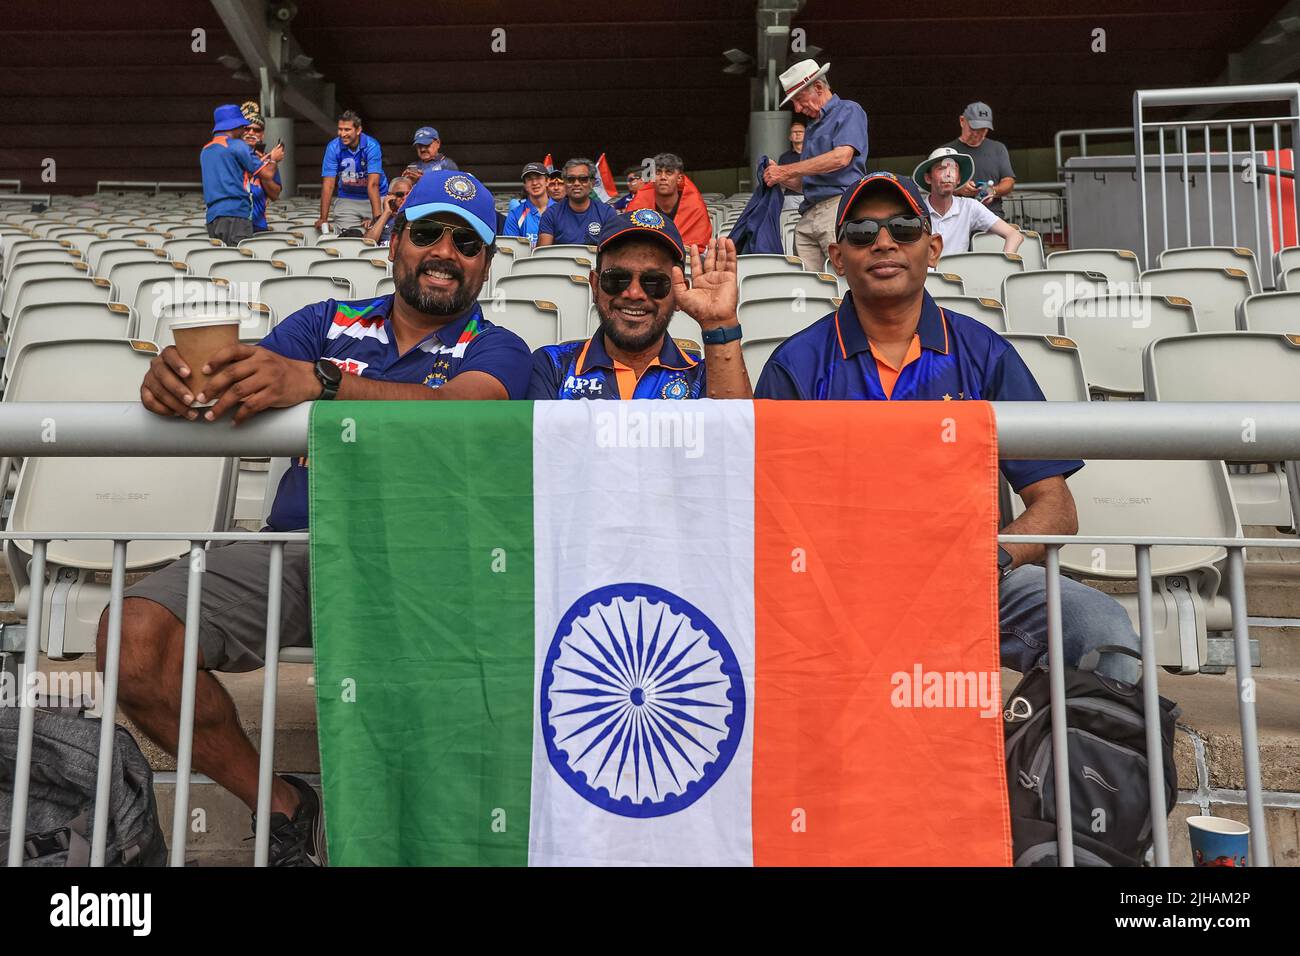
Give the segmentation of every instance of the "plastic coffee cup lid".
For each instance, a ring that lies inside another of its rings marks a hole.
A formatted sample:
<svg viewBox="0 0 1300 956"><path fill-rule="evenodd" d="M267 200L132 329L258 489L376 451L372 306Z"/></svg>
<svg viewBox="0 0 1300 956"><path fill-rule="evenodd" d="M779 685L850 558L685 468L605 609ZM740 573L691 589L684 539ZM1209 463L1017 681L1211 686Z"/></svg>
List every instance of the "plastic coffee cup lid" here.
<svg viewBox="0 0 1300 956"><path fill-rule="evenodd" d="M175 319L170 322L170 327L173 331L180 330L230 325L239 326L243 320L238 316L218 316L214 315L205 317L192 317L180 319Z"/></svg>

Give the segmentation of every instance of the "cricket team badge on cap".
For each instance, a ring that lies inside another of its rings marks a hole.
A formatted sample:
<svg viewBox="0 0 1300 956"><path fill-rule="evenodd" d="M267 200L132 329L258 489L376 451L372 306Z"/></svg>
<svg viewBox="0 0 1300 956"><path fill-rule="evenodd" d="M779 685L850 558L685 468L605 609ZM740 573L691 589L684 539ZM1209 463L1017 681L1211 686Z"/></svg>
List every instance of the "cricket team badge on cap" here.
<svg viewBox="0 0 1300 956"><path fill-rule="evenodd" d="M639 209L634 211L630 214L630 218L636 225L648 228L659 229L664 229L665 221L661 214L655 210L649 209Z"/></svg>
<svg viewBox="0 0 1300 956"><path fill-rule="evenodd" d="M454 199L464 202L474 199L477 190L474 184L468 177L461 175L456 175L448 178L444 184L445 191Z"/></svg>

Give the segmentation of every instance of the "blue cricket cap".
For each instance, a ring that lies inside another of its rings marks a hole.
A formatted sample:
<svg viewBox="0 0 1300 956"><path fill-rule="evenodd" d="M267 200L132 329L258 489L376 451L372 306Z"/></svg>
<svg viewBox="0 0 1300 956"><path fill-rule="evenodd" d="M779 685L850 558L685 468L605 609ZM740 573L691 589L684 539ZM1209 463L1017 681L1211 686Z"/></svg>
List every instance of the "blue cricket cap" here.
<svg viewBox="0 0 1300 956"><path fill-rule="evenodd" d="M427 126L419 128L415 133L413 140L413 145L429 145L440 138L437 130L432 127Z"/></svg>
<svg viewBox="0 0 1300 956"><path fill-rule="evenodd" d="M634 235L656 239L667 247L676 262L683 263L685 259L685 248L680 234L672 220L653 209L639 209L619 215L608 221L601 230L598 251L603 251L613 242Z"/></svg>
<svg viewBox="0 0 1300 956"><path fill-rule="evenodd" d="M927 227L931 226L929 207L920 189L910 177L901 177L889 172L880 171L870 173L843 193L838 207L836 221L836 233L842 227L854 203L866 190L873 187L890 189L903 198L906 204L926 223Z"/></svg>
<svg viewBox="0 0 1300 956"><path fill-rule="evenodd" d="M411 191L401 211L407 221L430 217L439 212L450 212L464 219L487 244L495 242L497 221L494 196L474 175L454 170L439 170L424 173Z"/></svg>

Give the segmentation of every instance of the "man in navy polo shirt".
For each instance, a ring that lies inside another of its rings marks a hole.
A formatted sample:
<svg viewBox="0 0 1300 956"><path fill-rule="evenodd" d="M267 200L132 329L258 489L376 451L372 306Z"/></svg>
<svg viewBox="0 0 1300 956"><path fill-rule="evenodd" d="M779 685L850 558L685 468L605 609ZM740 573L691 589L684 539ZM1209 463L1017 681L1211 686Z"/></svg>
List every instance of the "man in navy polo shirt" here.
<svg viewBox="0 0 1300 956"><path fill-rule="evenodd" d="M541 347L534 354L529 399L642 399L745 398L751 393L740 345L736 251L729 238L712 244L703 256L695 246L690 247L692 285L687 287L682 269L687 253L673 221L656 210L641 209L618 216L604 228L590 282L601 328L588 340ZM709 373L706 380L706 363L682 350L667 330L675 310L685 311L700 324Z"/></svg>
<svg viewBox="0 0 1300 956"><path fill-rule="evenodd" d="M522 339L485 319L477 301L493 252L495 215L493 197L475 177L457 171L425 173L404 205L389 246L397 294L346 302L330 300L310 305L287 317L257 346L235 345L218 352L203 370L213 375L205 392L193 397L185 381L191 374L173 346L153 361L141 387L142 403L154 413L197 419L192 401L217 400L203 418L215 421L233 410L236 424L264 410L323 400L520 399L527 391L532 359ZM201 656L194 734L194 765L254 809L259 758L241 727L234 705L208 670L248 671L264 663L269 548L255 544L233 544L206 555L199 642ZM136 724L162 746L174 752L179 711L188 561L178 561L129 589L122 610L120 703ZM310 785L283 775L272 782L272 865L320 865L324 862L323 825L319 803ZM280 641L284 646L309 646L311 637L307 546L291 543L284 550ZM281 480L269 522L271 531L307 528L307 464L299 459ZM106 615L100 623L99 654L105 653Z"/></svg>
<svg viewBox="0 0 1300 956"><path fill-rule="evenodd" d="M938 262L943 240L933 232L924 198L914 181L887 173L871 173L845 194L836 213L837 242L830 247L832 263L851 288L839 309L789 338L771 355L755 391L755 398L822 400L949 400L1044 401L1044 396L1026 365L1007 341L974 319L939 308L923 287L927 270ZM1034 564L1046 555L1042 545L1009 544L999 549L1002 664L1023 672L1047 657L1046 570ZM1000 469L1027 509L1003 530L1012 534L1074 534L1077 530L1076 508L1065 478L1084 466L1082 461L1002 461ZM1126 612L1109 596L1062 576L1061 592L1065 664L1075 666L1090 649L1116 644L1136 650L1140 645ZM1135 659L1104 653L1098 671L1133 682L1139 673Z"/></svg>
<svg viewBox="0 0 1300 956"><path fill-rule="evenodd" d="M582 244L593 245L598 242L602 226L618 214L606 203L592 199L594 162L586 159L570 159L562 169L567 195L565 200L551 204L541 216L537 245L564 244Z"/></svg>

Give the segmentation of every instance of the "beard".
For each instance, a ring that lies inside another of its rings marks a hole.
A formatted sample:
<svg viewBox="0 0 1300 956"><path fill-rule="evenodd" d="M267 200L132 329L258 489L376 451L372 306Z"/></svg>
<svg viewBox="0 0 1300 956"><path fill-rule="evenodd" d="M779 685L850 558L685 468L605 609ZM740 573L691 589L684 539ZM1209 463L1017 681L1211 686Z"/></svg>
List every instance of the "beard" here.
<svg viewBox="0 0 1300 956"><path fill-rule="evenodd" d="M606 339L622 350L631 353L641 352L655 344L667 330L672 316L671 312L655 317L646 330L635 334L626 333L619 329L616 321L597 303L597 311L600 330ZM613 301L609 307L613 310Z"/></svg>
<svg viewBox="0 0 1300 956"><path fill-rule="evenodd" d="M434 258L422 262L418 267L408 270L399 264L395 264L394 282L397 293L413 308L422 313L438 317L454 316L465 312L472 306L481 288L481 281L478 287L471 288L466 284L464 270L456 261ZM445 291L421 289L420 276L434 271L442 271L454 278L458 284L454 289Z"/></svg>

